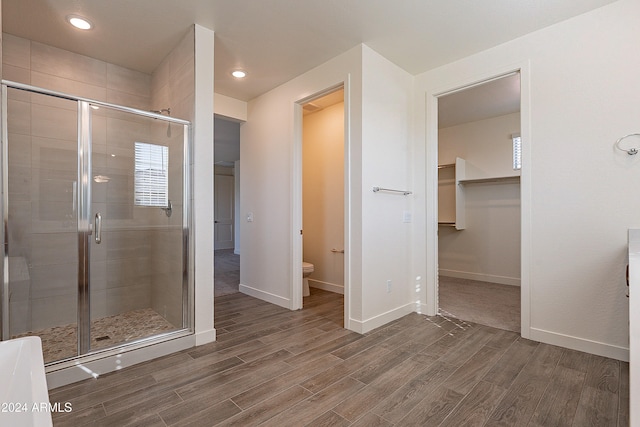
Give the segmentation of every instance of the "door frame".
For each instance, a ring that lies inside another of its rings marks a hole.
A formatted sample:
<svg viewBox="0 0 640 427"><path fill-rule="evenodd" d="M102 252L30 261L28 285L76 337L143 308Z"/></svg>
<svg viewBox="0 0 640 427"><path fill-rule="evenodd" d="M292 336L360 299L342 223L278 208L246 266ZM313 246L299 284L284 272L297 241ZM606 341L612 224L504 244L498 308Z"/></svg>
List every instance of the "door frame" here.
<svg viewBox="0 0 640 427"><path fill-rule="evenodd" d="M349 307L350 295L350 267L351 263L350 250L350 220L351 216L350 207L350 130L349 77L314 93L294 101L293 105L294 123L294 140L292 150L292 208L291 251L292 256L291 273L291 287L290 291L291 299L290 308L294 310L303 309L302 280L303 245L302 236L303 225L302 210L303 197L302 186L302 179L303 161L302 156L303 134L303 118L302 105L342 88L344 88L344 226L344 328L349 329L350 323L350 311Z"/></svg>
<svg viewBox="0 0 640 427"><path fill-rule="evenodd" d="M530 98L530 65L527 61L494 68L488 71L474 73L463 80L451 81L426 92L426 185L426 241L427 245L426 268L426 315L437 315L439 309L438 292L439 271L438 266L438 179L438 98L459 91L519 72L521 82L520 105L522 149L522 165L520 181L521 225L521 337L530 338L531 332L531 260L532 250L531 227L531 178L532 174Z"/></svg>

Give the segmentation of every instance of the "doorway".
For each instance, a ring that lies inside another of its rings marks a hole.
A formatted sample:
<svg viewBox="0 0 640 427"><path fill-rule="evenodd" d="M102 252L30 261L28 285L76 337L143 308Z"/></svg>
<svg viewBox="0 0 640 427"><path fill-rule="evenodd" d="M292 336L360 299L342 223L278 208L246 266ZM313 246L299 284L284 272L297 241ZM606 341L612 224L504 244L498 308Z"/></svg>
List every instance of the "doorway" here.
<svg viewBox="0 0 640 427"><path fill-rule="evenodd" d="M240 156L240 122L217 116L214 119L214 298L239 292L240 272L239 222L238 217L239 192Z"/></svg>
<svg viewBox="0 0 640 427"><path fill-rule="evenodd" d="M521 234L521 199L520 176L522 161L520 130L521 126L521 95L520 72L513 73L440 95L437 99L438 135L437 155L438 163L438 232L437 247L438 313L444 316L517 332L521 332Z"/></svg>
<svg viewBox="0 0 640 427"><path fill-rule="evenodd" d="M303 308L308 304L315 304L319 297L334 300L338 294L342 308L337 314L340 319L340 324L344 324L344 296L346 287L345 278L345 214L346 172L345 116L344 87L340 85L304 100L298 104L301 108L301 123L299 143L299 158L300 196L298 200L301 236L298 245L301 268L300 280L293 280L294 291L291 295L299 294L299 304L296 308Z"/></svg>

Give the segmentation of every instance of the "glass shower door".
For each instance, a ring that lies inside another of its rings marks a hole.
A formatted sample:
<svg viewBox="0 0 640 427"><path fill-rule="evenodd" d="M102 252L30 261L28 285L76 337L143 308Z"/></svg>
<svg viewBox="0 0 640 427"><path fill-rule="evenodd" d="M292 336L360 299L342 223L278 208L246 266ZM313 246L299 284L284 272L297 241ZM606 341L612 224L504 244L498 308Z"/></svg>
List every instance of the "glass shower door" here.
<svg viewBox="0 0 640 427"><path fill-rule="evenodd" d="M139 110L88 100L12 82L14 88L3 85L3 122L2 149L4 240L4 278L1 290L1 336L2 340L31 335L39 336L42 340L45 363L60 362L97 351L153 337L163 341L172 332L189 333L191 307L189 303L189 235L188 176L189 122Z"/></svg>
<svg viewBox="0 0 640 427"><path fill-rule="evenodd" d="M92 110L92 146L91 213L93 232L90 245L91 288L90 292L91 320L91 350L102 349L183 328L183 248L182 244L183 210L183 159L184 127L153 118L101 106Z"/></svg>
<svg viewBox="0 0 640 427"><path fill-rule="evenodd" d="M77 230L78 154L78 107L76 102L9 88L6 95L7 128L5 154L6 203L8 211L7 243L8 265L8 300L9 316L8 329L3 335L12 338L31 335L41 336L43 344L44 359L46 363L77 356L78 347L77 306L78 296L77 283L79 263Z"/></svg>

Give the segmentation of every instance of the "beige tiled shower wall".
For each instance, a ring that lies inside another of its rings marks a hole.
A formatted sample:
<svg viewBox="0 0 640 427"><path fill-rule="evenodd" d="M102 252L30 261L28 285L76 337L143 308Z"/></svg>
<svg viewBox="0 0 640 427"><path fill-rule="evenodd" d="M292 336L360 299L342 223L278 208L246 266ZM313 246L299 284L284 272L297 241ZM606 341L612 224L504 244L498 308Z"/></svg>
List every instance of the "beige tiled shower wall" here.
<svg viewBox="0 0 640 427"><path fill-rule="evenodd" d="M93 208L103 213L105 228L102 245L92 245L92 319L142 308L152 307L178 327L182 324L181 269L182 179L182 129L172 125L171 138L167 133L167 124L152 119L136 117L102 108L93 112L93 175L109 176L108 183L92 183ZM16 334L75 322L77 314L76 274L77 264L76 207L74 201L77 188L77 106L74 102L11 90L9 98L9 231L11 333ZM152 75L143 73L8 34L3 34L3 78L70 94L146 110L171 107L172 116L191 119L193 112L193 36L188 34ZM135 141L163 144L170 146L170 170L180 172L170 178L170 197L173 203L173 214L170 219L158 208L135 207L133 203L133 145Z"/></svg>
<svg viewBox="0 0 640 427"><path fill-rule="evenodd" d="M167 139L169 143L169 195L173 208L172 217L163 216L161 224L166 226L157 229L152 238L153 249L152 264L153 277L151 281L151 307L175 326L182 326L182 288L175 285L182 282L182 245L183 233L182 229L183 215L183 135L182 126L172 126L171 137ZM192 26L178 44L164 59L152 75L151 90L152 94L151 101L152 109L160 110L170 107L172 116L193 122L195 97L194 91L195 83L195 58L194 54L195 46L194 30ZM159 130L166 134L165 128Z"/></svg>

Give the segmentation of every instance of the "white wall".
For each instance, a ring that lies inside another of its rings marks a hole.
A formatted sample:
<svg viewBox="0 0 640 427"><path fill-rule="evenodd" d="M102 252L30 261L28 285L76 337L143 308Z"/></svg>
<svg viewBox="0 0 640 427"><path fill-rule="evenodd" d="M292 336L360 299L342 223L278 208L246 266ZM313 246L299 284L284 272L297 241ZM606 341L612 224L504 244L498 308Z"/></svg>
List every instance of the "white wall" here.
<svg viewBox="0 0 640 427"><path fill-rule="evenodd" d="M303 224L303 260L314 264L314 271L309 278L309 285L338 293L344 293L344 254L332 252L332 249L344 250L344 103L340 102L314 113L305 115L303 119Z"/></svg>
<svg viewBox="0 0 640 427"><path fill-rule="evenodd" d="M530 306L522 309L530 314L522 323L530 326L523 333L533 339L622 359L628 359L628 302L625 295L626 229L640 226L640 197L636 197L632 185L640 179L640 159L613 150L615 139L632 132L638 132L640 109L640 80L637 75L640 65L636 40L640 39L640 31L635 18L640 15L640 3L634 0L622 0L617 2L418 76L416 96L420 106L417 110L418 151L425 150L427 162L417 161L415 166L426 170L428 196L433 191L435 162L432 133L425 140L424 129L433 129L435 116L430 94L460 86L508 69L524 66L522 123L523 149L522 189L523 193L523 258L530 268L523 263L523 293L526 285ZM433 239L431 206L425 202L428 235ZM428 261L432 242L425 242ZM416 270L428 271L426 262Z"/></svg>
<svg viewBox="0 0 640 427"><path fill-rule="evenodd" d="M640 98L639 61L633 41L638 39L640 30L633 22L640 6L633 0L620 1L416 77L415 109L408 96L413 78L363 45L348 52L248 103L248 121L241 129L243 167L241 204L242 218L251 211L255 221L243 223L241 241L243 247L242 290L285 306L291 306L292 258L295 244L293 160L295 152L294 102L350 78L346 95L351 128L347 132L349 217L347 243L350 269L346 273L351 295L347 295L351 316L349 328L364 331L399 315L412 303L422 312L436 299L427 282L435 279L433 260L437 246L434 210L437 159L431 135L427 141L425 130L437 123L437 114L427 108L427 95L469 84L512 69L523 68L523 258L523 291L527 291L530 305L524 308L526 337L619 358L628 357L627 301L624 295L624 271L627 227L638 227L640 198L629 198L629 184L640 179L640 161L612 150L613 142L622 135L636 131L640 104L628 101ZM411 198L370 192L375 185L415 191ZM401 223L404 209L413 212L412 224ZM394 283L391 294L386 294L386 279ZM414 129L416 141L412 147L410 129Z"/></svg>
<svg viewBox="0 0 640 427"><path fill-rule="evenodd" d="M411 212L414 195L407 196L381 192L375 193L371 190L375 186L394 189L412 190L410 162L411 154L411 124L413 77L367 47L363 50L362 147L362 209L361 213L362 233L362 330L366 331L413 311L412 296L413 281L411 277L411 239L412 223L403 223L404 211ZM387 293L387 280L391 280L391 292Z"/></svg>
<svg viewBox="0 0 640 427"><path fill-rule="evenodd" d="M440 275L520 286L520 182L510 182L470 184L464 186L464 196L466 225L464 230L457 230L452 227L439 227L439 251L438 262ZM456 156L465 159L466 179L520 175L512 167L512 134L520 132L520 112L438 129L438 164L454 164Z"/></svg>
<svg viewBox="0 0 640 427"><path fill-rule="evenodd" d="M213 259L214 240L213 235L213 173L214 149L213 145L214 135L213 117L214 111L213 99L214 87L213 75L214 57L214 32L195 24L195 117L193 127L193 136L194 144L192 161L193 167L193 234L192 248L196 251L189 259L195 264L195 322L196 344L201 345L215 340L215 331L213 323L213 296L214 292Z"/></svg>
<svg viewBox="0 0 640 427"><path fill-rule="evenodd" d="M214 95L215 114L221 116L243 122L247 120L247 103L243 101L216 93Z"/></svg>
<svg viewBox="0 0 640 427"><path fill-rule="evenodd" d="M347 292L345 296L350 317L346 322L350 329L364 332L410 311L409 281L410 263L410 225L402 222L403 211L411 207L411 197L386 194L373 194L372 186L382 186L404 188L410 185L409 159L413 79L410 75L362 44L346 53L249 102L247 122L241 128L241 155L243 166L241 178L241 241L243 261L241 265L241 290L245 292L287 307L294 307L292 292L293 275L302 274L294 250L299 243L299 221L293 201L301 190L294 160L299 153L295 146L295 102L345 81L345 108L349 125L346 131L346 165L347 187L345 255L349 259L346 274ZM394 284L391 294L386 293L386 279ZM244 221L249 212L253 213L254 222Z"/></svg>

